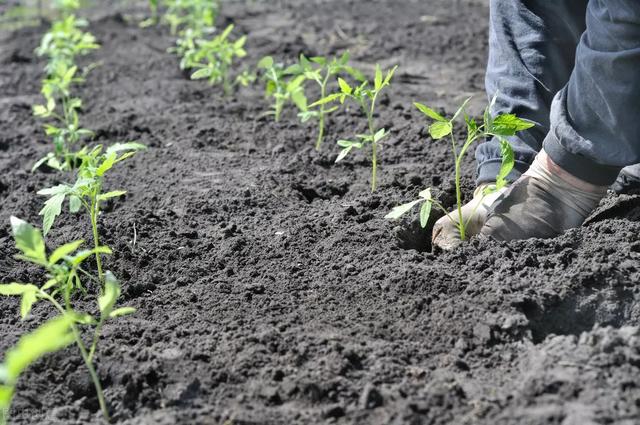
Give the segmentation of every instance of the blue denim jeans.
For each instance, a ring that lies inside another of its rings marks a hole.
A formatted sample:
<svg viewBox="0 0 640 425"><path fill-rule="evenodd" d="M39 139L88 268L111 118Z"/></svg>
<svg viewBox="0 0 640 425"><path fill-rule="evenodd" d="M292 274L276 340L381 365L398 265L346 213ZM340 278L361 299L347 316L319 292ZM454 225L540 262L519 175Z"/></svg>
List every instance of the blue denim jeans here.
<svg viewBox="0 0 640 425"><path fill-rule="evenodd" d="M489 59L486 77L486 89L490 98L497 94L497 101L491 113L512 113L535 122L536 126L510 139L514 150L516 163L510 179L514 180L528 168L536 154L542 147L558 165L577 177L597 185L610 185L624 166L640 163L640 0L491 0L490 9ZM501 163L499 142L490 139L476 148L478 168L478 183L494 181Z"/></svg>

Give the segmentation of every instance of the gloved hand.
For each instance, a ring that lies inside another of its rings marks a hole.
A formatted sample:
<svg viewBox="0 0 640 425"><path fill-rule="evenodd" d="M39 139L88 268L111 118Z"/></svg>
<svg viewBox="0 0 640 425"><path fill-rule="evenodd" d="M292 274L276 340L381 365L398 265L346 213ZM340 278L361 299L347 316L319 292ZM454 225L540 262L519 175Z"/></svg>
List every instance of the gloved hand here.
<svg viewBox="0 0 640 425"><path fill-rule="evenodd" d="M496 201L480 234L504 241L516 239L539 238L549 238L554 237L569 229L580 226L586 218L597 206L606 193L607 186L596 186L583 181L566 172L553 162L543 150L536 158L527 172L511 185L501 198Z"/></svg>
<svg viewBox="0 0 640 425"><path fill-rule="evenodd" d="M507 189L506 187L487 195L483 195L484 189L496 183L486 183L477 187L471 201L462 206L462 216L465 223L468 223L466 229L466 236L470 237L478 234L485 222L490 208L497 198ZM462 243L459 230L456 224L459 222L459 215L457 209L447 216L441 217L434 225L432 236L432 245L440 248L444 250L452 250Z"/></svg>
<svg viewBox="0 0 640 425"><path fill-rule="evenodd" d="M612 184L611 189L619 194L635 194L640 193L640 164L637 164L629 166L622 169L616 181Z"/></svg>

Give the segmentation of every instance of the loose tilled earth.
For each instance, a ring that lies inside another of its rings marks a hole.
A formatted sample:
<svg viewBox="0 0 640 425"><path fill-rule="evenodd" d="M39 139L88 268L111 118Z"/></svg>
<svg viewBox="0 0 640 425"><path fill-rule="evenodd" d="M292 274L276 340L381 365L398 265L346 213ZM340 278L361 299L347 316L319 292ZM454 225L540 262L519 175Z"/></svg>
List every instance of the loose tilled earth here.
<svg viewBox="0 0 640 425"><path fill-rule="evenodd" d="M189 80L179 71L176 58L165 52L174 40L163 28L139 29L137 22L145 12L144 6L112 4L86 12L103 48L83 61L100 63L77 93L86 101L82 120L101 144L138 139L150 149L116 171L109 188L127 188L128 196L109 205L101 218L100 234L116 253L105 264L124 281L122 304L134 306L139 312L106 327L97 364L115 422L124 424L270 424L347 423L370 424L640 424L640 290L635 286L640 276L640 198L609 196L584 226L555 239L502 243L473 240L454 253L431 252L428 242L416 242L409 223L389 223L382 218L394 205L414 198L421 189L432 184L448 207L453 203L452 169L447 144L430 141L412 100L434 104L450 114L468 94L475 94L474 114L482 108L488 8L486 2L438 0L291 0L235 2L223 9L223 21L248 34L249 64L266 54L292 59L299 54L337 54L348 48L359 66L400 64L399 74L380 109L379 122L393 132L381 154L381 190L368 193L368 160L361 153L334 166L336 138L362 131L363 120L355 109L332 118L323 152L313 151L314 129L298 123L292 110L278 124L260 115L266 108L260 87L243 89L233 98L223 98L220 88ZM0 281L41 280L39 272L16 261L8 220L11 214L39 224L38 212L44 199L34 193L65 178L55 173L29 173L32 163L49 149L29 106L39 101L43 62L32 54L45 26L2 34L0 57ZM15 424L73 424L102 423L92 385L74 347L39 361L21 379L14 405ZM42 304L27 321L19 322L17 300L0 299L0 349L3 353L22 334L53 313ZM50 247L76 238L92 239L86 218L64 214L49 238ZM464 167L466 195L471 191L474 171L470 157Z"/></svg>

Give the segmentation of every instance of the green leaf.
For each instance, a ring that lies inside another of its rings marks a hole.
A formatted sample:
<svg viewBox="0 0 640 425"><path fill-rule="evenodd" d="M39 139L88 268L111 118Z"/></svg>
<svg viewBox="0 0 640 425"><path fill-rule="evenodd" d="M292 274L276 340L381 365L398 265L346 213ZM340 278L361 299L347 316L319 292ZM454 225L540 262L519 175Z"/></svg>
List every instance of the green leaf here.
<svg viewBox="0 0 640 425"><path fill-rule="evenodd" d="M517 132L525 130L535 126L535 123L523 120L512 114L500 114L492 120L492 124L489 130L490 133L501 136L514 136Z"/></svg>
<svg viewBox="0 0 640 425"><path fill-rule="evenodd" d="M42 265L46 264L47 260L46 259L45 244L40 230L25 221L13 216L11 216L10 220L12 231L16 244L16 248L22 252L24 256Z"/></svg>
<svg viewBox="0 0 640 425"><path fill-rule="evenodd" d="M84 242L83 240L78 240L76 241L70 242L61 246L54 250L49 259L49 264L55 264L66 256L76 251Z"/></svg>
<svg viewBox="0 0 640 425"><path fill-rule="evenodd" d="M380 141L382 139L388 134L384 128L382 128L376 132L373 138L373 142L376 143Z"/></svg>
<svg viewBox="0 0 640 425"><path fill-rule="evenodd" d="M384 80L382 84L382 87L389 85L398 67L397 65L392 68L392 69L388 71Z"/></svg>
<svg viewBox="0 0 640 425"><path fill-rule="evenodd" d="M107 317L111 313L116 302L120 294L120 286L114 275L110 272L108 270L105 274L105 285L103 294L98 298L98 304L100 312L103 317Z"/></svg>
<svg viewBox="0 0 640 425"><path fill-rule="evenodd" d="M258 62L257 66L258 68L267 69L272 68L274 64L274 59L270 56L265 56Z"/></svg>
<svg viewBox="0 0 640 425"><path fill-rule="evenodd" d="M335 101L342 97L342 93L335 93L327 96L315 102L308 107L312 108L318 106Z"/></svg>
<svg viewBox="0 0 640 425"><path fill-rule="evenodd" d="M438 140L451 134L453 128L451 123L447 121L443 122L441 121L437 121L429 126L429 132L431 136L434 140Z"/></svg>
<svg viewBox="0 0 640 425"><path fill-rule="evenodd" d="M337 145L341 147L345 148L353 146L356 142L351 141L347 140L338 140Z"/></svg>
<svg viewBox="0 0 640 425"><path fill-rule="evenodd" d="M431 200L432 198L431 192L431 188L428 188L423 190L419 193L419 197L424 198L422 199L427 199Z"/></svg>
<svg viewBox="0 0 640 425"><path fill-rule="evenodd" d="M294 103L298 108L299 110L304 112L308 109L307 104L307 99L302 89L299 89L291 93L291 98Z"/></svg>
<svg viewBox="0 0 640 425"><path fill-rule="evenodd" d="M69 187L67 185L61 184L63 185L57 185L53 187L45 189L42 189L37 192L38 195L44 195L48 196L60 194L65 194L69 191Z"/></svg>
<svg viewBox="0 0 640 425"><path fill-rule="evenodd" d="M383 82L383 77L382 70L379 64L376 64L375 76L374 81L374 87L376 91L378 91L382 88Z"/></svg>
<svg viewBox="0 0 640 425"><path fill-rule="evenodd" d="M39 105L34 105L33 108L33 114L40 117L48 115L49 111L47 110L45 106Z"/></svg>
<svg viewBox="0 0 640 425"><path fill-rule="evenodd" d="M429 199L425 200L425 201L422 205L420 211L420 224L422 228L426 228L432 208L432 202L429 195Z"/></svg>
<svg viewBox="0 0 640 425"><path fill-rule="evenodd" d="M58 280L54 278L51 279L50 279L40 288L42 291L46 291L51 288L57 285L58 284Z"/></svg>
<svg viewBox="0 0 640 425"><path fill-rule="evenodd" d="M393 220L398 219L411 210L417 204L424 201L423 199L419 199L414 201L394 207L384 218Z"/></svg>
<svg viewBox="0 0 640 425"><path fill-rule="evenodd" d="M55 220L61 213L63 203L66 195L63 193L57 194L48 199L39 214L43 216L43 231L45 236L47 235L51 228Z"/></svg>
<svg viewBox="0 0 640 425"><path fill-rule="evenodd" d="M112 153L117 153L123 151L138 151L145 150L148 148L143 144L135 142L127 142L125 143L117 143L112 145L108 147L105 153L108 155Z"/></svg>
<svg viewBox="0 0 640 425"><path fill-rule="evenodd" d="M338 78L338 81L340 88L342 92L348 95L352 94L353 90L351 86L343 79L342 78Z"/></svg>
<svg viewBox="0 0 640 425"><path fill-rule="evenodd" d="M103 176L108 170L112 168L115 163L117 155L116 152L108 152L105 159L97 169L96 171L96 175L101 176Z"/></svg>
<svg viewBox="0 0 640 425"><path fill-rule="evenodd" d="M36 289L29 291L24 292L22 296L20 310L21 318L24 319L27 317L33 305L37 300L37 294L36 296L37 287Z"/></svg>
<svg viewBox="0 0 640 425"><path fill-rule="evenodd" d="M82 203L81 199L77 196L72 194L69 198L69 209L71 213L77 213L80 209L82 207Z"/></svg>
<svg viewBox="0 0 640 425"><path fill-rule="evenodd" d="M136 309L132 307L120 307L122 308L114 309L109 315L110 318L115 318L123 316L132 314L136 312Z"/></svg>
<svg viewBox="0 0 640 425"><path fill-rule="evenodd" d="M460 114L464 113L465 110L467 105L472 98L473 97L468 97L458 109L451 120L451 122L453 122L457 119Z"/></svg>
<svg viewBox="0 0 640 425"><path fill-rule="evenodd" d="M38 288L34 285L30 284L25 284L13 282L9 284L0 284L0 295L7 296L21 296L28 292L32 292L37 291Z"/></svg>
<svg viewBox="0 0 640 425"><path fill-rule="evenodd" d="M354 146L353 144L341 150L338 156L335 161L335 163L337 163L344 159L350 152L353 148Z"/></svg>
<svg viewBox="0 0 640 425"><path fill-rule="evenodd" d="M499 140L501 148L501 152L502 160L500 169L496 178L496 191L504 187L508 184L507 177L514 167L515 162L513 149L509 142L500 136Z"/></svg>
<svg viewBox="0 0 640 425"><path fill-rule="evenodd" d="M123 190L115 190L117 191L112 191L98 195L97 200L102 201L112 198L117 197L119 197L127 193L127 191Z"/></svg>
<svg viewBox="0 0 640 425"><path fill-rule="evenodd" d="M193 80L202 79L207 78L211 76L213 71L210 67L207 67L199 69L192 74L190 78Z"/></svg>
<svg viewBox="0 0 640 425"><path fill-rule="evenodd" d="M3 368L5 376L5 384L13 387L22 372L30 365L45 354L57 351L71 344L75 340L71 331L71 325L73 321L72 317L68 315L62 315L49 320L32 332L21 337L16 345L7 352L4 359Z"/></svg>
<svg viewBox="0 0 640 425"><path fill-rule="evenodd" d="M448 120L444 117L425 105L417 102L414 102L414 106L427 116L437 121L442 122L448 122Z"/></svg>
<svg viewBox="0 0 640 425"><path fill-rule="evenodd" d="M106 246L103 246L89 250L84 250L80 251L74 255L71 259L71 263L75 266L80 264L86 259L96 254L113 254L110 248Z"/></svg>

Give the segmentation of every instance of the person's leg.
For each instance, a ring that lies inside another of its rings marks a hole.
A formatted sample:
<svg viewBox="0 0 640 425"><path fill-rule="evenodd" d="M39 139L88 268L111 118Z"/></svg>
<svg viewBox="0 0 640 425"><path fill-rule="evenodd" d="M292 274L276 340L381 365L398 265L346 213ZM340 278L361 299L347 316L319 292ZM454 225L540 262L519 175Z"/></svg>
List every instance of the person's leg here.
<svg viewBox="0 0 640 425"><path fill-rule="evenodd" d="M491 0L490 10L489 58L486 76L486 90L490 99L497 94L497 100L492 114L511 113L537 123L532 129L522 132L510 139L515 155L515 168L509 178L512 182L528 169L550 128L549 116L551 103L556 93L567 84L575 63L574 53L584 29L587 0ZM501 165L500 144L492 140L480 145L475 152L478 165L478 184L494 181Z"/></svg>
<svg viewBox="0 0 640 425"><path fill-rule="evenodd" d="M490 100L496 94L496 101L491 114L512 113L535 122L536 126L510 139L515 155L515 167L507 179L514 181L529 168L549 129L549 111L553 97L567 83L574 65L574 55L580 36L584 30L587 0L491 0L490 8L489 58L486 76L486 89ZM478 165L478 188L494 183L502 162L499 141L492 140L481 144L476 150L476 158ZM485 197L477 189L473 199L462 208L462 219L469 224L468 235L472 236L478 233L487 219L488 211L500 193ZM443 217L435 223L432 235L432 245L444 249L452 249L462 243L455 223L460 219L455 210L449 216Z"/></svg>
<svg viewBox="0 0 640 425"><path fill-rule="evenodd" d="M587 28L578 46L576 65L568 84L554 99L551 115L551 129L544 142L544 148L554 162L573 175L587 182L598 185L608 185L614 182L620 170L625 166L640 162L640 0L590 0L587 10Z"/></svg>
<svg viewBox="0 0 640 425"><path fill-rule="evenodd" d="M623 166L640 162L640 33L640 2L636 0L590 0L587 9L586 30L581 38L576 55L576 65L566 87L555 96L551 110L551 129L544 142L542 151L533 167L517 180L495 205L481 233L503 240L554 236L570 228L580 226L606 192L607 186L614 182Z"/></svg>

